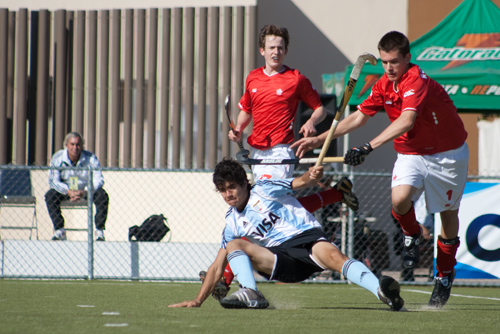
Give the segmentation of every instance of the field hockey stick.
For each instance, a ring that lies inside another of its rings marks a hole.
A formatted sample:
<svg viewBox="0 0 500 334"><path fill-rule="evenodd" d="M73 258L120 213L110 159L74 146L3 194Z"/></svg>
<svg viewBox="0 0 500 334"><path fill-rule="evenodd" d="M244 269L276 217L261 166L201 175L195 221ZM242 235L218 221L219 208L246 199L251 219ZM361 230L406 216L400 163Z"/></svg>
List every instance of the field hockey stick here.
<svg viewBox="0 0 500 334"><path fill-rule="evenodd" d="M373 65L377 65L377 61L376 57L368 53L359 56L356 61L352 70L338 109L337 108L336 114L329 131L317 161L315 165L316 167L321 165L330 145L332 139L337 126L341 118L351 96L362 69L364 65L367 61Z"/></svg>
<svg viewBox="0 0 500 334"><path fill-rule="evenodd" d="M311 164L315 163L319 158L313 158L291 159L253 159L249 158L238 152L236 155L237 160L242 164L253 165L270 165L293 164ZM344 157L324 157L323 162L327 163L340 162L344 162Z"/></svg>

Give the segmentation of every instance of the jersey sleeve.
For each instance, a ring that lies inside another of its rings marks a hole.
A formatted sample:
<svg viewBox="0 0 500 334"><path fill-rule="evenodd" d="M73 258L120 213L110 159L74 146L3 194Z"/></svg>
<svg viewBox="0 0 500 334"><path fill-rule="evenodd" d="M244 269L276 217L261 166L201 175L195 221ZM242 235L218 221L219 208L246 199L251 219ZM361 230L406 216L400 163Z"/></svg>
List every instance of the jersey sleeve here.
<svg viewBox="0 0 500 334"><path fill-rule="evenodd" d="M367 115L373 117L376 113L384 108L384 92L382 87L382 83L379 79L372 88L371 92L368 98L359 105L357 107L358 110Z"/></svg>
<svg viewBox="0 0 500 334"><path fill-rule="evenodd" d="M240 100L238 105L239 109L247 113L251 114L252 112L252 101L250 93L249 88L250 81L253 76L254 69L248 76L247 76L245 84L245 88L244 93Z"/></svg>
<svg viewBox="0 0 500 334"><path fill-rule="evenodd" d="M222 238L220 248L225 249L226 249L227 243L235 239L235 236L231 229L226 225L222 233Z"/></svg>
<svg viewBox="0 0 500 334"><path fill-rule="evenodd" d="M422 110L424 109L428 94L428 88L427 83L428 77L424 74L420 72L420 76L416 76L409 80L405 81L404 87L400 87L402 91L402 102L401 111L414 111L418 113L416 114L421 114Z"/></svg>
<svg viewBox="0 0 500 334"><path fill-rule="evenodd" d="M313 110L315 110L322 105L320 96L308 78L301 74L299 74L299 83L297 89L297 95L301 101L303 101L307 106Z"/></svg>

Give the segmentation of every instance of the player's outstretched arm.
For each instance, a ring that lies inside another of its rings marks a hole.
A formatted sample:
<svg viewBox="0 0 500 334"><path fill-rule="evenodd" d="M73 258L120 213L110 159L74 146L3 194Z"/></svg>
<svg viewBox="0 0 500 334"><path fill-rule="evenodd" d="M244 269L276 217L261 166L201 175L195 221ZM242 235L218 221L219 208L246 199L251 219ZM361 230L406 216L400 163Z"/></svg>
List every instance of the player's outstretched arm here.
<svg viewBox="0 0 500 334"><path fill-rule="evenodd" d="M314 186L315 185L319 182L323 175L323 170L324 170L323 166L312 166L311 168L302 175L293 179L292 184L292 189L295 190L301 189Z"/></svg>
<svg viewBox="0 0 500 334"><path fill-rule="evenodd" d="M362 113L358 110L345 118L339 122L337 127L333 135L332 140L342 136L353 131L354 130L364 126L370 117ZM323 145L326 140L328 136L329 131L326 131L316 137L310 137L302 138L296 142L291 145L291 148L297 148L296 155L298 158L302 158L306 152L310 151Z"/></svg>
<svg viewBox="0 0 500 334"><path fill-rule="evenodd" d="M235 142L237 142L241 140L241 136L243 131L250 123L252 119L252 115L248 113L241 110L237 118L237 124L236 122L235 128L236 134L231 130L228 135L229 139Z"/></svg>
<svg viewBox="0 0 500 334"><path fill-rule="evenodd" d="M316 128L316 126L326 118L327 113L323 106L320 106L315 110L311 116L300 129L299 132L301 134L305 137L309 137L314 135L317 133Z"/></svg>
<svg viewBox="0 0 500 334"><path fill-rule="evenodd" d="M212 292L224 273L224 269L227 265L227 261L226 256L227 254L225 249L220 249L218 254L215 260L211 265L207 271L207 274L205 279L196 298L186 301L179 303L174 304L170 304L169 307L200 307Z"/></svg>

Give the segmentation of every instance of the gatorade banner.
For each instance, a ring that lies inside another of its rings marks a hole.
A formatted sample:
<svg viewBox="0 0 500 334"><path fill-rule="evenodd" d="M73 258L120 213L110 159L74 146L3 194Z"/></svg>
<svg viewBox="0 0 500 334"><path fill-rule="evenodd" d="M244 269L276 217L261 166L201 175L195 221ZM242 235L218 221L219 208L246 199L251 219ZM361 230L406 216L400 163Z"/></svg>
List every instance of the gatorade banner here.
<svg viewBox="0 0 500 334"><path fill-rule="evenodd" d="M485 183L467 182L459 211L460 229L459 227L460 246L457 252L456 278L469 279L495 279L500 278L500 183ZM437 241L437 236L441 230L441 222L439 214L435 215L435 245ZM436 246L434 252L434 257L437 256Z"/></svg>
<svg viewBox="0 0 500 334"><path fill-rule="evenodd" d="M489 0L464 0L460 5L432 30L410 44L412 63L419 65L424 72L443 86L458 109L479 110L498 110L500 102L500 9ZM367 98L373 85L384 73L380 60L376 66L364 66L349 102L350 105L357 105ZM346 83L353 66L346 68Z"/></svg>

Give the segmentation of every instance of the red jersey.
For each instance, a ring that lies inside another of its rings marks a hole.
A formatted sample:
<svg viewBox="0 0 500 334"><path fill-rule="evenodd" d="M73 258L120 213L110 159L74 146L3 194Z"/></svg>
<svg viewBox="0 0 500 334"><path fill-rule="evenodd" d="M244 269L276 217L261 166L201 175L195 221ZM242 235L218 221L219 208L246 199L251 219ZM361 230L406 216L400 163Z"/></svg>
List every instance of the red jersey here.
<svg viewBox="0 0 500 334"><path fill-rule="evenodd" d="M384 108L391 122L398 118L403 111L412 110L417 113L413 128L398 138L394 139L394 148L399 153L421 155L429 155L458 148L463 145L467 136L464 126L451 99L441 85L429 77L416 65L410 63L410 68L401 78L396 89L394 83L388 80L386 73L376 82L369 97L362 104L358 105L358 110L367 115L372 116Z"/></svg>
<svg viewBox="0 0 500 334"><path fill-rule="evenodd" d="M247 140L248 144L254 148L264 150L279 144L288 144L294 141L293 125L296 117L296 113L299 101L304 101L313 111L321 106L320 96L314 88L309 80L297 70L285 66L281 72L271 75L267 75L264 71L264 67L256 69L250 72L246 80L246 86L244 94L239 103L239 108L243 111L251 114L253 119L253 126L252 133Z"/></svg>

